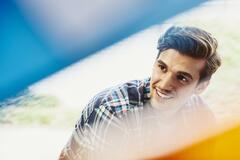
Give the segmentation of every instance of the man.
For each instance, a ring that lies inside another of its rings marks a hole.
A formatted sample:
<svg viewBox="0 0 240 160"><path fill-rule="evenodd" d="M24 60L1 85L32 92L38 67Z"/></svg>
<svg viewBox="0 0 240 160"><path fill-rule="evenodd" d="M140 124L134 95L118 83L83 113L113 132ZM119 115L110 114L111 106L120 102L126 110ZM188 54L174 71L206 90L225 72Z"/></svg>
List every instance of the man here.
<svg viewBox="0 0 240 160"><path fill-rule="evenodd" d="M107 153L103 148L109 144L108 142L114 139L121 139L118 141L112 142L111 149L124 143L124 146L131 146L130 141L137 137L141 138L135 141L139 147L126 147L121 148L122 152L129 154L128 150L135 148L141 152L139 146L145 146L150 144L154 141L147 141L153 137L154 132L153 127L165 132L164 137L176 131L173 126L181 124L181 128L184 126L200 126L199 119L193 125L189 123L194 121L199 113L201 118L207 120L207 123L214 123L214 118L211 112L199 95L208 85L212 75L221 64L221 60L217 53L217 41L211 34L201 29L194 27L174 27L168 29L164 35L158 40L158 48L159 52L153 66L153 71L151 77L143 80L137 80L122 84L108 89L95 96L84 109L78 122L75 126L73 134L68 143L61 153L60 159L94 159L94 154L98 155L97 152L103 150ZM108 134L113 127L113 132L117 133L115 137ZM115 149L115 151L119 151L119 148Z"/></svg>

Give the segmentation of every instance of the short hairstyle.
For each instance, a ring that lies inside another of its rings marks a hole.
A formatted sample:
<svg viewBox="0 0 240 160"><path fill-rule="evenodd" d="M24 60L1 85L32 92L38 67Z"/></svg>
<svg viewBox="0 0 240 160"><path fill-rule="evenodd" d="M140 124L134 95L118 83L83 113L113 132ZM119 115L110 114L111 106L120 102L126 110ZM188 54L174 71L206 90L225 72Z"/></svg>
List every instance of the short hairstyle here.
<svg viewBox="0 0 240 160"><path fill-rule="evenodd" d="M181 53L182 54L198 59L205 59L206 61L205 67L203 69L200 73L200 77L199 82L210 79L213 73L220 67L221 63L221 59L216 50L218 45L217 40L209 33L201 29L194 27L188 27L172 26L159 38L158 43L158 48L159 52L157 58L161 53L161 52L166 50L169 49L174 49Z"/></svg>

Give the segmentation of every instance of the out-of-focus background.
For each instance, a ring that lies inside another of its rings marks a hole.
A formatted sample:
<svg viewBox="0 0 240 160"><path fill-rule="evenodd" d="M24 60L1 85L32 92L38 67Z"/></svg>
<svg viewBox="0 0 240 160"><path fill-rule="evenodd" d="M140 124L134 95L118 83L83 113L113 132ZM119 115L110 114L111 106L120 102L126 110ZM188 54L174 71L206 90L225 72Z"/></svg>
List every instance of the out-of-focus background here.
<svg viewBox="0 0 240 160"><path fill-rule="evenodd" d="M240 47L238 43L240 40L240 5L240 0L217 0L210 1L192 9L182 13L158 25L152 26L106 48L99 51L93 55L89 56L29 87L15 97L1 102L0 113L0 160L17 159L56 159L62 147L67 141L82 110L90 99L95 94L105 88L134 79L140 79L150 76L153 62L157 54L157 41L159 37L169 26L176 25L185 25L196 26L204 29L213 34L217 39L219 43L219 47L218 51L222 57L223 63L221 67L213 77L209 87L202 96L205 98L215 115L219 125L227 121L234 121L239 119L240 113L240 78L238 77L240 74L240 53Z"/></svg>

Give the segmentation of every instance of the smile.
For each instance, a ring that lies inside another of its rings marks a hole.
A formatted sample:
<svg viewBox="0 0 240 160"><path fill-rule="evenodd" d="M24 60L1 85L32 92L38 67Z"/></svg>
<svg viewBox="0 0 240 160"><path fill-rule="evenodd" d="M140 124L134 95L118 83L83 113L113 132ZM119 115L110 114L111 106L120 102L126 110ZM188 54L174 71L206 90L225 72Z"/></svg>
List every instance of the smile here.
<svg viewBox="0 0 240 160"><path fill-rule="evenodd" d="M156 92L159 97L163 99L169 99L173 98L173 95L171 94L167 94L163 93L157 89L156 88Z"/></svg>

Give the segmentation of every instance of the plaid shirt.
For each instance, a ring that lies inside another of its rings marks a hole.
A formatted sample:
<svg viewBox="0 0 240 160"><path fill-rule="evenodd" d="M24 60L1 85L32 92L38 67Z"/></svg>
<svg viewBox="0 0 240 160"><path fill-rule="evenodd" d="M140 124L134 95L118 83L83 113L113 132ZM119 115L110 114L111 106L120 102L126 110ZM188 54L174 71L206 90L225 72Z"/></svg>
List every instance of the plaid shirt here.
<svg viewBox="0 0 240 160"><path fill-rule="evenodd" d="M76 124L75 129L81 131L82 128L87 124L91 126L98 126L100 122L105 121L110 121L114 117L118 117L129 111L142 109L145 103L149 100L150 96L150 78L141 81L139 80L129 81L131 82L126 83L107 89L98 94L94 97L83 111L80 119L78 123Z"/></svg>
<svg viewBox="0 0 240 160"><path fill-rule="evenodd" d="M151 124L152 122L156 121L156 117L161 118L161 115L152 110L148 105L150 97L150 78L142 80L134 80L105 90L96 95L88 104L84 109L79 120L75 125L75 129L69 142L62 153L66 158L66 154L71 159L94 159L94 157L91 157L95 151L100 151L104 149L104 147L109 146L107 136L109 128L116 130L119 133L121 133L121 139L119 143L121 142L124 146L128 145L128 140L133 137L143 137L142 133L146 134L143 131L149 130L149 132L144 136L147 137L151 134L149 129L144 128L143 123L147 123ZM187 115L192 114L200 107L206 107L206 104L197 96L193 96L190 100L178 113L185 124L187 120ZM145 141L140 141L138 145L140 150L142 145L144 145ZM174 125L169 122L164 129L168 129L168 127ZM147 112L142 111L146 108ZM162 123L160 126L163 127ZM114 146L110 146L110 148Z"/></svg>

